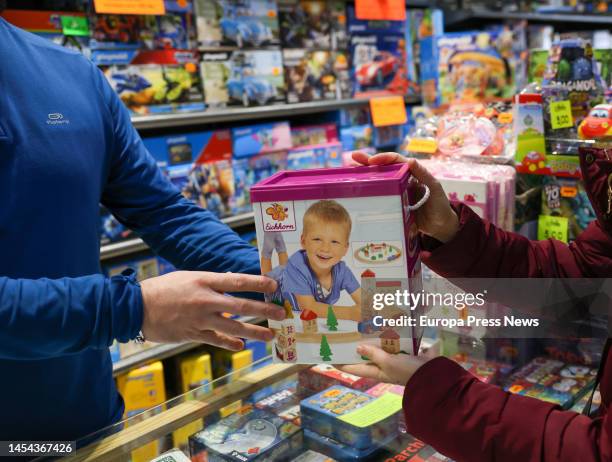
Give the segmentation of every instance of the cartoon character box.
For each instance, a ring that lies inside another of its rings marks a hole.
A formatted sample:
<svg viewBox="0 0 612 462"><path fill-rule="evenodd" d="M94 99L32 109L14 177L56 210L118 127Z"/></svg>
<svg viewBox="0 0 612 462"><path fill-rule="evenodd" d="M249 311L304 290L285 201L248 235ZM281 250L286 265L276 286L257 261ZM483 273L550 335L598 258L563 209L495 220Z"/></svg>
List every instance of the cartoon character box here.
<svg viewBox="0 0 612 462"><path fill-rule="evenodd" d="M348 38L346 23L346 8L344 0L280 0L278 5L281 41L283 48L299 48L321 50L339 50L346 49Z"/></svg>
<svg viewBox="0 0 612 462"><path fill-rule="evenodd" d="M421 290L421 278L416 225L412 206L416 191L406 164L372 167L338 168L280 172L250 188L253 205L262 272L278 281L278 290L267 299L285 307L287 320L268 322L277 334L273 347L275 360L279 362L318 363L355 363L364 361L355 351L360 342L376 343L389 352L417 354L421 333L417 327L407 327L420 310L420 306L398 303L382 304L382 294Z"/></svg>

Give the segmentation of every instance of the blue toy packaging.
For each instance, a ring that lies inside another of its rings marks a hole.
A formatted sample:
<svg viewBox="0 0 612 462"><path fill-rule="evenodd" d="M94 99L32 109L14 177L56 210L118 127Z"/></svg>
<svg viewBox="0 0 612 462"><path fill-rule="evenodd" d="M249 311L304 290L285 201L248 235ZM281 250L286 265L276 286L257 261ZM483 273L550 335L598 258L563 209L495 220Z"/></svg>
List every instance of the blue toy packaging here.
<svg viewBox="0 0 612 462"><path fill-rule="evenodd" d="M361 450L380 445L397 435L399 423L398 415L401 410L401 396L391 393L375 398L365 393L338 385L329 388L313 396L303 399L301 403L302 424L304 428L352 447Z"/></svg>
<svg viewBox="0 0 612 462"><path fill-rule="evenodd" d="M339 462L349 462L367 460L373 460L371 458L382 449L381 445L360 449L342 443L326 436L323 436L311 430L304 429L304 439L308 447L325 454L329 455ZM389 440L393 438L392 436Z"/></svg>
<svg viewBox="0 0 612 462"><path fill-rule="evenodd" d="M408 66L409 78L411 78L413 72L415 77L410 80L420 81L421 44L428 39L431 43L431 37L440 35L444 32L443 28L444 20L442 11L435 9L410 9L408 12L407 24L408 56Z"/></svg>
<svg viewBox="0 0 612 462"><path fill-rule="evenodd" d="M189 437L189 445L192 462L216 462L225 461L236 462L255 461L260 462L285 461L289 462L293 460L293 456L301 450L303 443L303 434L301 429L293 423L261 409L254 409L250 406L245 406L237 412Z"/></svg>
<svg viewBox="0 0 612 462"><path fill-rule="evenodd" d="M120 49L127 49L136 50L140 48L142 43L141 38L141 30L145 28L143 16L133 15L91 14L89 18L91 35L90 43L89 44L92 50L105 49L113 50Z"/></svg>
<svg viewBox="0 0 612 462"><path fill-rule="evenodd" d="M287 151L282 151L273 153L252 155L248 155L240 158L234 158L233 165L235 184L235 190L234 213L243 213L252 211L250 199L250 187L280 170L286 169L287 165Z"/></svg>
<svg viewBox="0 0 612 462"><path fill-rule="evenodd" d="M401 143L408 132L408 124L404 125L395 125L379 127L374 127L374 147L381 148L397 147Z"/></svg>
<svg viewBox="0 0 612 462"><path fill-rule="evenodd" d="M287 154L287 168L290 170L301 170L319 168L342 167L342 154L343 150L341 142L334 142L321 145L293 148Z"/></svg>
<svg viewBox="0 0 612 462"><path fill-rule="evenodd" d="M332 123L326 124L301 126L295 127L291 127L291 138L293 147L297 147L310 146L338 142L338 133L336 124Z"/></svg>
<svg viewBox="0 0 612 462"><path fill-rule="evenodd" d="M112 243L135 238L136 236L131 229L127 228L122 224L104 207L100 205L100 210L99 214L100 220L100 245L107 245Z"/></svg>
<svg viewBox="0 0 612 462"><path fill-rule="evenodd" d="M340 137L344 151L351 151L374 146L373 145L373 127L370 125L362 125L358 126L345 127L340 129Z"/></svg>
<svg viewBox="0 0 612 462"><path fill-rule="evenodd" d="M152 49L176 49L181 50L190 49L195 44L196 32L193 26L194 22L193 15L193 6L191 1L165 0L166 14L161 16L143 16L144 28L141 32L141 39L145 48Z"/></svg>
<svg viewBox="0 0 612 462"><path fill-rule="evenodd" d="M282 54L280 50L252 50L254 51L214 52L203 52L201 64L205 98L206 103L213 107L222 107L235 105L244 106L258 106L285 102L286 90L283 72Z"/></svg>
<svg viewBox="0 0 612 462"><path fill-rule="evenodd" d="M263 154L287 150L294 146L292 144L290 124L287 121L279 122L267 123L249 126L237 127L232 129L232 150L236 159L259 154Z"/></svg>
<svg viewBox="0 0 612 462"><path fill-rule="evenodd" d="M293 462L335 462L334 460L327 456L318 452L309 449L306 451L300 454L295 458Z"/></svg>
<svg viewBox="0 0 612 462"><path fill-rule="evenodd" d="M290 386L256 402L255 407L279 416L284 419L292 422L299 426L301 421L300 416L300 400L296 392L295 387Z"/></svg>
<svg viewBox="0 0 612 462"><path fill-rule="evenodd" d="M272 0L195 0L197 33L199 45L204 48L211 49L216 49L220 47L255 48L279 45L279 27L276 1Z"/></svg>
<svg viewBox="0 0 612 462"><path fill-rule="evenodd" d="M345 50L348 44L345 3L343 0L279 0L279 15L281 42L284 49L295 48L314 50Z"/></svg>

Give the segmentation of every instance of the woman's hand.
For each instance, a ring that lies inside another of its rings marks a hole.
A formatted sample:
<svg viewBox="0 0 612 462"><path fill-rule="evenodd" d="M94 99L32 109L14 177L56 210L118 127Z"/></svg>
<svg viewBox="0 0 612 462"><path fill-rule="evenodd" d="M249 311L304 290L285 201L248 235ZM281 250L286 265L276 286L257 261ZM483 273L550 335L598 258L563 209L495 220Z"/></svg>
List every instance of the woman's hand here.
<svg viewBox="0 0 612 462"><path fill-rule="evenodd" d="M420 164L414 159L405 157L397 153L381 153L370 157L366 153L357 152L353 154L353 159L357 162L364 165L383 165L395 163L409 163L411 174L430 189L430 197L421 208L416 211L416 223L419 231L434 238L443 243L450 241L455 235L459 228L459 221L457 215L451 206L446 194L438 181Z"/></svg>
<svg viewBox="0 0 612 462"><path fill-rule="evenodd" d="M381 382L405 385L420 366L426 363L428 359L405 354L390 354L378 347L373 345L361 344L357 349L357 353L368 358L372 363L365 364L346 365L339 368L345 372L366 378L371 378Z"/></svg>

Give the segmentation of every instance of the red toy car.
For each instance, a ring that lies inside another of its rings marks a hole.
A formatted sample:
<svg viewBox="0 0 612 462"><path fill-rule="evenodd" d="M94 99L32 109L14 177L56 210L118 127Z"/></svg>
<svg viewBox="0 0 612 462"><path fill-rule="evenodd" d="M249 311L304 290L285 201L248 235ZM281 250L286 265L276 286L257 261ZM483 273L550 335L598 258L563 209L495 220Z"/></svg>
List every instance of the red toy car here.
<svg viewBox="0 0 612 462"><path fill-rule="evenodd" d="M601 104L592 108L587 117L583 120L579 126L578 131L579 136L583 139L593 139L612 136L612 104Z"/></svg>
<svg viewBox="0 0 612 462"><path fill-rule="evenodd" d="M379 51L374 57L373 61L362 64L356 69L356 77L358 82L361 86L382 85L385 79L394 73L400 64L398 58L389 52L383 51Z"/></svg>

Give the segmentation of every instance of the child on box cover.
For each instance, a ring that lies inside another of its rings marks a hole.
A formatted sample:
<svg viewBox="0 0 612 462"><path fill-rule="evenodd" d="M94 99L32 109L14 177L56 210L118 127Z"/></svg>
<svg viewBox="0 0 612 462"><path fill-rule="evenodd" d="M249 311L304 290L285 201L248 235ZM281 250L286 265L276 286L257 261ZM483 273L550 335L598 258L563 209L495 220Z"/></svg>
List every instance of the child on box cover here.
<svg viewBox="0 0 612 462"><path fill-rule="evenodd" d="M311 205L303 216L303 231L301 237L301 249L289 258L286 265L281 264L266 274L278 281L278 290L273 296L274 300L290 298L295 305L293 309L310 310L320 317L326 317L330 304L338 318L356 321L361 321L361 289L359 283L347 265L342 260L348 251L352 224L350 216L344 207L334 200L321 200ZM351 306L334 306L344 289L349 293L355 304ZM267 251L275 244L269 241L264 243L262 260L272 253ZM279 233L266 233L266 242L269 234L281 234ZM276 248L284 249L284 241L282 246Z"/></svg>

